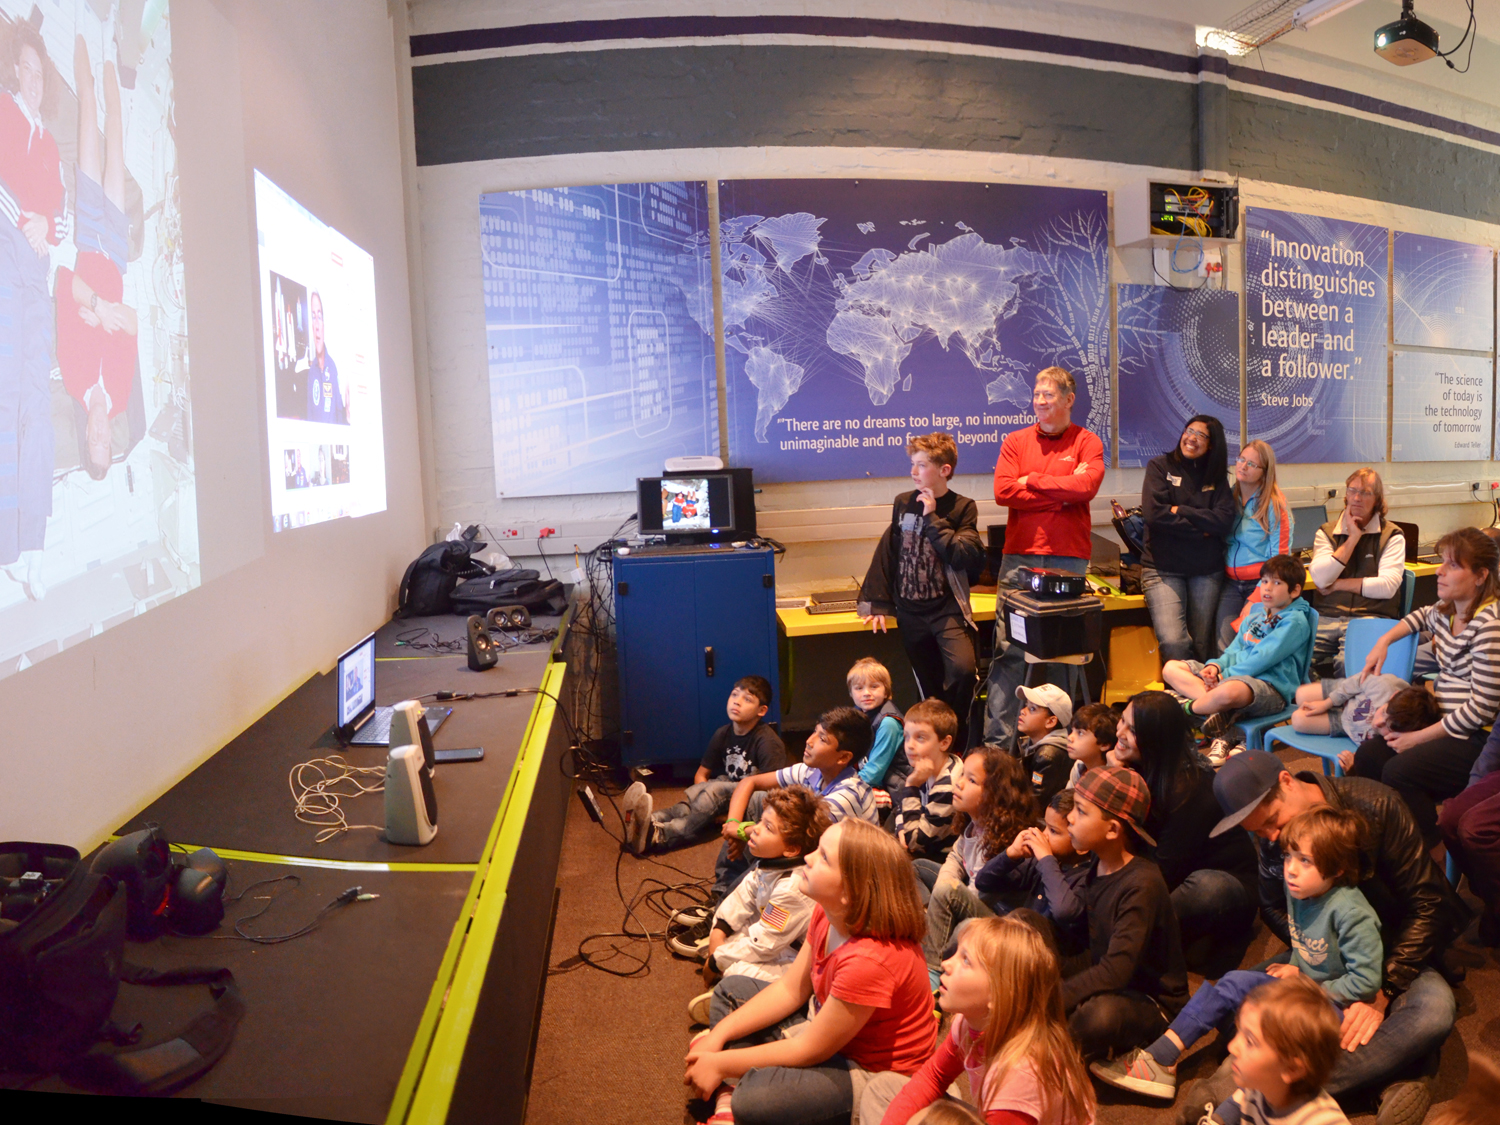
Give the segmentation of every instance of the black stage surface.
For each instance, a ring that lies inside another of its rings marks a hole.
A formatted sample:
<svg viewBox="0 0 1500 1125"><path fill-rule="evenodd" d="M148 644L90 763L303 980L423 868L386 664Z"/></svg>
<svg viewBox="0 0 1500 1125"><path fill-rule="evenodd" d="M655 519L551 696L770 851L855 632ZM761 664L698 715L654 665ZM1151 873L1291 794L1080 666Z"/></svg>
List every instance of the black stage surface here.
<svg viewBox="0 0 1500 1125"><path fill-rule="evenodd" d="M388 844L380 831L356 828L321 845L313 842L319 828L296 820L288 777L294 765L338 753L352 766L383 766L387 752L381 747L340 747L331 732L336 708L335 677L330 673L315 675L234 740L118 830L120 834L150 823L159 824L168 840L223 849L357 862L477 863L504 795L550 654L549 642L518 647L502 654L497 667L478 673L468 670L465 654L433 654L396 646L396 639L426 627L446 641L463 635L465 618L449 616L388 622L377 634L377 704L386 705L441 690L468 693L520 689L518 696L442 703L455 709L433 739L438 748L482 746L487 754L482 762L441 765L433 781L439 812L439 831L432 843L421 849ZM383 796L377 792L343 800L349 824L384 824ZM537 626L556 626L557 620L537 620Z"/></svg>
<svg viewBox="0 0 1500 1125"><path fill-rule="evenodd" d="M261 886L227 907L226 920L214 935L197 937L168 935L144 944L128 943L125 956L131 963L159 969L206 965L230 968L247 1008L231 1046L216 1066L184 1091L190 1097L254 1109L345 1121L384 1122L427 1000L472 879L469 872L374 872L230 861L229 897L260 880L295 874L301 886ZM144 1024L143 1046L168 1040L212 1004L206 986L148 988L124 984L111 1018L119 1025ZM276 896L267 914L244 926L248 933L271 935L296 931L347 888L357 884L381 897L333 909L312 934L274 946L229 939L234 921L263 907L267 893ZM54 1091L70 1090L54 1077L32 1089Z"/></svg>

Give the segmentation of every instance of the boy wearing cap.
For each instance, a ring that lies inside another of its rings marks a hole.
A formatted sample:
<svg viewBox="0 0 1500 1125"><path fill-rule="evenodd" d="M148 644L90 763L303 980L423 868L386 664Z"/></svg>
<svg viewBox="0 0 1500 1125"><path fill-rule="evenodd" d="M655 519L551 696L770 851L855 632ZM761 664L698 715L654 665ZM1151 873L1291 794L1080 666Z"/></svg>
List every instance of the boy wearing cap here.
<svg viewBox="0 0 1500 1125"><path fill-rule="evenodd" d="M1187 978L1178 925L1165 881L1158 867L1139 852L1155 843L1143 828L1150 806L1150 792L1143 777L1123 767L1108 766L1087 771L1074 787L1075 806L1067 821L1075 850L1094 854L1082 891L1088 918L1090 966L1063 981L1063 996L1071 1030L1087 1061L1145 1046L1161 1035L1188 999Z"/></svg>
<svg viewBox="0 0 1500 1125"><path fill-rule="evenodd" d="M1361 875L1357 885L1379 915L1385 940L1379 993L1370 1002L1356 1001L1346 1006L1341 1027L1341 1057L1325 1087L1340 1102L1360 1090L1380 1094L1380 1120L1420 1120L1430 1096L1423 1082L1389 1080L1441 1044L1452 1029L1456 1012L1452 989L1434 966L1453 939L1467 927L1473 916L1428 854L1411 813L1399 795L1385 784L1361 777L1328 778L1313 772L1289 773L1275 755L1262 750L1248 750L1228 760L1214 778L1214 793L1225 815L1210 835L1242 827L1254 834L1259 855L1261 914L1269 929L1290 947L1292 940L1284 893L1284 859L1279 837L1287 826L1299 814L1323 805L1358 812L1367 827L1361 843ZM1220 1103L1232 1087L1225 1068L1200 1089L1189 1091L1189 1104Z"/></svg>
<svg viewBox="0 0 1500 1125"><path fill-rule="evenodd" d="M1022 703L1017 718L1018 735L1016 753L1027 773L1039 807L1045 808L1055 793L1066 787L1071 764L1068 754L1068 732L1073 716L1072 702L1068 694L1056 685L1044 684L1036 687L1018 686L1014 694Z"/></svg>

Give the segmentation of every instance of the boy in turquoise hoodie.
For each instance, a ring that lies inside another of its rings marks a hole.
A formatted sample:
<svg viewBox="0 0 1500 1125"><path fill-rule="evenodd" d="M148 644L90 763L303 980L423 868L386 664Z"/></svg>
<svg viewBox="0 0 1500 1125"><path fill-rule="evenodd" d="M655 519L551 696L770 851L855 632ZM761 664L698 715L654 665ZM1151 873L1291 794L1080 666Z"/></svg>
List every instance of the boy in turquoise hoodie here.
<svg viewBox="0 0 1500 1125"><path fill-rule="evenodd" d="M1367 831L1359 813L1322 804L1291 819L1279 834L1292 947L1285 963L1270 963L1258 969L1227 972L1217 983L1204 983L1162 1036L1147 1047L1108 1061L1091 1063L1090 1071L1110 1085L1155 1097L1175 1097L1177 1060L1194 1042L1230 1017L1249 993L1272 978L1306 976L1318 985L1340 1016L1351 1003L1373 1001L1381 986L1383 949L1378 916L1355 884L1361 872L1360 843Z"/></svg>
<svg viewBox="0 0 1500 1125"><path fill-rule="evenodd" d="M1171 660L1163 668L1163 681L1186 699L1184 708L1193 720L1222 714L1219 725L1226 728L1229 717L1247 718L1276 713L1289 706L1299 686L1307 679L1318 614L1300 595L1307 578L1304 566L1291 555L1277 555L1262 564L1259 586L1260 602L1247 613L1234 640L1221 656L1210 662Z"/></svg>

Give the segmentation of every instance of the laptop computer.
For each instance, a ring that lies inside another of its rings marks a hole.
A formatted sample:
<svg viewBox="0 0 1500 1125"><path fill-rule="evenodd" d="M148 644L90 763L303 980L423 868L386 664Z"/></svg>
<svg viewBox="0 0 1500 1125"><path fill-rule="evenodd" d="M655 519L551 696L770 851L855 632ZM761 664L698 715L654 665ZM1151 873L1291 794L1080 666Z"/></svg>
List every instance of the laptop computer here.
<svg viewBox="0 0 1500 1125"><path fill-rule="evenodd" d="M336 669L338 697L336 729L341 740L351 745L389 746L390 728L394 707L376 707L376 686L375 634L371 633L339 657ZM426 707L424 720L433 735L451 713L453 708Z"/></svg>

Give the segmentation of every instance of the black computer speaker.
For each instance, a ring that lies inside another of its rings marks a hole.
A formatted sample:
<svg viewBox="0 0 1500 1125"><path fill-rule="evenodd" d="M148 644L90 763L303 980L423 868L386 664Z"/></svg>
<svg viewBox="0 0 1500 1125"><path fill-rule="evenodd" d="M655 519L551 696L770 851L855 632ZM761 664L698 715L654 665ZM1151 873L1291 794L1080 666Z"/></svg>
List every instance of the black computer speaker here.
<svg viewBox="0 0 1500 1125"><path fill-rule="evenodd" d="M523 605L508 605L492 608L486 616L486 623L490 629L521 629L531 627L531 616L529 610Z"/></svg>
<svg viewBox="0 0 1500 1125"><path fill-rule="evenodd" d="M484 619L477 615L470 615L467 622L468 648L468 667L475 671L482 671L493 667L498 663L499 649L495 641L490 635Z"/></svg>

